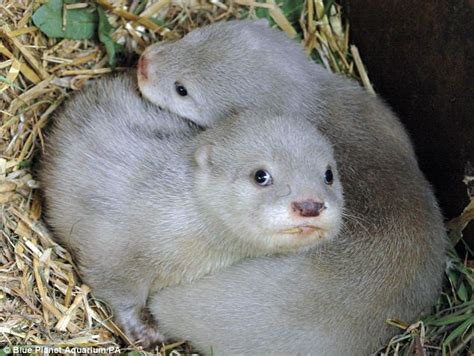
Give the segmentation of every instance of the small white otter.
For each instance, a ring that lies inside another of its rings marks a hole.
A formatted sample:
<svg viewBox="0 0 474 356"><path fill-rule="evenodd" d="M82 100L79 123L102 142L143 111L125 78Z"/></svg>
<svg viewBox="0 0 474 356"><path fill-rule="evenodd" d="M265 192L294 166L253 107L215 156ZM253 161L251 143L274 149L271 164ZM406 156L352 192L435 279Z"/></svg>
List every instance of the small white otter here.
<svg viewBox="0 0 474 356"><path fill-rule="evenodd" d="M201 351L217 354L304 354L327 355L370 354L385 343L397 330L386 323L388 317L411 322L434 304L442 285L447 239L441 214L432 190L419 168L410 140L399 120L379 98L370 95L355 82L329 72L309 59L296 41L292 41L283 32L250 21L231 21L197 29L174 43L159 43L146 50L141 58L138 73L140 90L152 102L187 118L204 127L212 127L234 112L263 110L289 118L295 126L302 116L333 143L345 200L344 232L317 251L280 257L259 258L247 260L189 284L168 288L157 294L149 306L159 321L161 331L171 337L188 339ZM288 144L295 143L288 137Z"/></svg>
<svg viewBox="0 0 474 356"><path fill-rule="evenodd" d="M302 251L334 239L341 228L343 201L342 191L331 146L310 123L303 120L295 122L284 117L241 115L204 132L180 124L181 118L149 107L135 94L126 92L131 86L129 77L99 80L67 102L63 110L55 116L48 140L48 146L40 168L40 179L45 200L47 221L58 240L73 252L83 278L93 289L94 295L107 301L113 308L117 319L130 337L141 340L147 346L162 339L154 325L145 323L141 316L150 293L167 286L191 281L247 257ZM160 130L155 131L137 126L132 118L160 123Z"/></svg>

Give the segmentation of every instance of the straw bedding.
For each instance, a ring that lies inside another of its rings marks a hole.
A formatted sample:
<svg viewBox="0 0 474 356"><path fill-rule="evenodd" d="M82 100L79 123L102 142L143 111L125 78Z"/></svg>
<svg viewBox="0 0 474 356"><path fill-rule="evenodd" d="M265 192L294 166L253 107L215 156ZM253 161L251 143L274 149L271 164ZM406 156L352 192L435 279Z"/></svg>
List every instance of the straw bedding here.
<svg viewBox="0 0 474 356"><path fill-rule="evenodd" d="M44 147L43 131L53 113L71 91L79 90L89 79L98 77L132 64L147 45L160 40L178 38L192 29L212 22L245 17L266 17L291 36L300 36L308 54L331 70L358 78L369 91L373 91L356 47L349 45L348 28L342 20L340 7L330 0L286 1L280 7L272 0L257 2L250 0L129 0L64 1L62 27L68 27L66 12L79 9L102 10L109 25L109 41L94 37L87 40L49 38L35 26L32 16L46 0L3 0L0 5L0 177L1 230L0 243L0 356L9 350L2 346L29 345L47 345L55 347L103 347L98 351L138 350L113 322L109 307L91 296L89 287L81 282L75 273L75 267L68 252L54 242L41 220L41 203L38 184L32 171L33 163ZM473 336L473 262L466 257L460 258L453 250L445 291L431 316L410 326L401 321L388 321L400 327L400 334L382 351L391 354L445 352L467 352ZM474 217L473 174L467 174L466 183L470 188L471 202L462 215L450 223L452 239L459 241L463 229ZM173 349L187 354L191 350L182 341L175 344L158 346L156 352L168 352ZM116 55L117 67L113 68L110 40L121 45L122 55Z"/></svg>

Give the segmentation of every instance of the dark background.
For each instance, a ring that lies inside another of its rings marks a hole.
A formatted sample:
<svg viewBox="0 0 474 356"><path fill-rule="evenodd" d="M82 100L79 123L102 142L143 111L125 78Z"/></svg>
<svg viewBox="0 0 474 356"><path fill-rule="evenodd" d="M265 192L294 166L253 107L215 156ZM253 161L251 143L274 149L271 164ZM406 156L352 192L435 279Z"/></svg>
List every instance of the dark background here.
<svg viewBox="0 0 474 356"><path fill-rule="evenodd" d="M451 218L460 214L468 202L466 187L462 181L467 160L474 164L474 13L474 0L415 1L411 0L344 0L343 5L351 27L352 42L358 47L375 89L395 110L408 130L414 143L421 168L433 186L446 218ZM470 223L464 235L470 246L474 249L474 223Z"/></svg>

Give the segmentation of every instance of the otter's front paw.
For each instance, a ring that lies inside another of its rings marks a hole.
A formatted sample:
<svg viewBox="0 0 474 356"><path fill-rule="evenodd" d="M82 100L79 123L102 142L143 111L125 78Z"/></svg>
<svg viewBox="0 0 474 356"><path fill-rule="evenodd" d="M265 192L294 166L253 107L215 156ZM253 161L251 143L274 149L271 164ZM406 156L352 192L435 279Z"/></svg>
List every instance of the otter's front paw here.
<svg viewBox="0 0 474 356"><path fill-rule="evenodd" d="M125 333L132 341L140 345L145 349L150 348L158 344L163 343L166 339L158 330L157 324L150 313L147 308L143 306L140 308L136 308L118 314L117 318Z"/></svg>

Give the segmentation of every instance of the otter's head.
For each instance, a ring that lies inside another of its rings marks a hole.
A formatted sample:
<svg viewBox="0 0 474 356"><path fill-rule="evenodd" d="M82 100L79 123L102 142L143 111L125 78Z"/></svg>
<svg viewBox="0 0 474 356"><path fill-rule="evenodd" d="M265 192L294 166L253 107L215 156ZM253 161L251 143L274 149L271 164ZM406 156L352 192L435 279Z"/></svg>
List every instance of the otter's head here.
<svg viewBox="0 0 474 356"><path fill-rule="evenodd" d="M141 93L153 103L207 128L220 119L249 107L253 108L276 105L281 105L281 101L288 96L286 91L291 83L296 83L297 90L305 91L304 86L308 81L307 69L310 62L298 43L279 30L271 29L265 21L232 21L218 23L192 31L181 39L171 43L158 43L151 46L142 54L138 67L138 82Z"/></svg>
<svg viewBox="0 0 474 356"><path fill-rule="evenodd" d="M209 219L216 221L236 238L244 239L247 245L269 252L282 252L311 246L332 239L338 234L342 221L343 196L331 145L314 127L303 119L293 119L282 117L272 117L254 116L238 117L231 123L210 129L203 133L203 143L196 151L194 157L196 163L195 182L199 204Z"/></svg>

